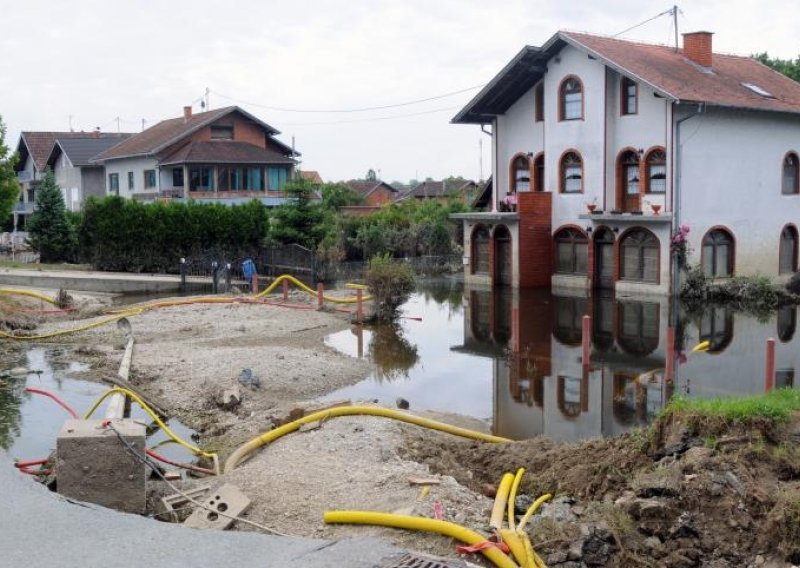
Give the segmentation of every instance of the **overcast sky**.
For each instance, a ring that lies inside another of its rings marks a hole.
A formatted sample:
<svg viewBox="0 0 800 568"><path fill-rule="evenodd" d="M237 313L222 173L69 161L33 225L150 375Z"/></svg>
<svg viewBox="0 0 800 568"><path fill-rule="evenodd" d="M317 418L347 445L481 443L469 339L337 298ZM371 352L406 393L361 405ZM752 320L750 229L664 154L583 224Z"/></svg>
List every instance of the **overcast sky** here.
<svg viewBox="0 0 800 568"><path fill-rule="evenodd" d="M289 112L265 107L307 110L345 110L396 104L467 89L488 82L525 44L542 45L558 28L612 35L668 9L672 4L637 0L393 0L230 1L186 0L29 0L25 3L2 0L0 44L0 112L9 129L7 141L14 148L21 130L69 130L71 117L73 129L116 131L118 116L123 131L139 132L142 118L149 124L181 115L183 106L194 102L196 112L205 89L209 87L211 108L238 104L282 132L279 138L302 153L302 169L318 170L326 181L361 177L372 167L387 181L458 175L476 179L481 176L479 142L483 138L483 177L490 174L489 139L477 126L449 125L451 117L478 91L473 90L425 103L367 112ZM679 31L713 30L715 51L746 55L763 51L786 59L800 55L800 11L797 0L686 0L680 4ZM659 43L672 42L671 18L661 17L622 36Z"/></svg>

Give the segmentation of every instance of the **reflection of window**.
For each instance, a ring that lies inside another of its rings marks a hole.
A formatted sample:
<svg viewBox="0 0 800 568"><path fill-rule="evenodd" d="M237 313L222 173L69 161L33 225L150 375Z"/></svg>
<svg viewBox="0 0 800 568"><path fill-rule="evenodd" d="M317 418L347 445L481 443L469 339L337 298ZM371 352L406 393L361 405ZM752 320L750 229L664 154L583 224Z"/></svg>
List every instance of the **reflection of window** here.
<svg viewBox="0 0 800 568"><path fill-rule="evenodd" d="M640 190L639 187L640 178L639 157L638 153L633 151L627 151L620 157L620 182L623 196L632 196L639 195Z"/></svg>
<svg viewBox="0 0 800 568"><path fill-rule="evenodd" d="M636 419L638 384L634 375L615 373L613 377L613 413L618 422L623 425L628 425L636 423Z"/></svg>
<svg viewBox="0 0 800 568"><path fill-rule="evenodd" d="M620 302L618 306L619 314L619 345L626 353L636 356L646 356L657 348L659 340L659 304L655 303L635 302Z"/></svg>
<svg viewBox="0 0 800 568"><path fill-rule="evenodd" d="M580 345L582 336L582 316L587 314L587 300L584 298L566 297L555 296L554 300L556 313L553 334L561 343L569 345Z"/></svg>
<svg viewBox="0 0 800 568"><path fill-rule="evenodd" d="M555 236L556 258L556 272L566 274L586 274L588 247L588 240L584 234L576 229L568 228L560 230Z"/></svg>
<svg viewBox="0 0 800 568"><path fill-rule="evenodd" d="M583 173L581 157L575 152L568 152L562 157L560 166L561 172L561 191L564 193L579 193L583 191L583 182L582 175Z"/></svg>
<svg viewBox="0 0 800 568"><path fill-rule="evenodd" d="M782 388L794 388L794 382L795 372L793 368L791 369L782 369L776 370L775 377L775 383L774 387L777 389Z"/></svg>
<svg viewBox="0 0 800 568"><path fill-rule="evenodd" d="M797 262L798 240L797 230L792 226L785 226L781 233L779 249L779 274L790 274L797 271Z"/></svg>
<svg viewBox="0 0 800 568"><path fill-rule="evenodd" d="M531 190L530 177L530 164L528 158L525 156L519 156L514 159L512 167L513 173L513 182L511 186L511 192L527 192Z"/></svg>
<svg viewBox="0 0 800 568"><path fill-rule="evenodd" d="M734 257L733 237L726 231L722 229L715 229L705 234L702 243L702 267L705 275L711 277L729 277L733 275Z"/></svg>
<svg viewBox="0 0 800 568"><path fill-rule="evenodd" d="M490 263L489 262L489 245L490 237L488 229L484 225L479 225L474 229L472 237L472 271L476 274L489 274Z"/></svg>
<svg viewBox="0 0 800 568"><path fill-rule="evenodd" d="M793 306L786 306L778 310L776 319L777 321L777 335L782 342L787 342L792 339L796 329L796 319L797 309Z"/></svg>
<svg viewBox="0 0 800 568"><path fill-rule="evenodd" d="M607 351L614 345L614 302L613 298L609 296L605 297L595 297L594 305L593 330L592 342L593 346L596 350Z"/></svg>
<svg viewBox="0 0 800 568"><path fill-rule="evenodd" d="M648 154L646 161L646 178L645 193L666 193L666 153L662 150L654 150Z"/></svg>
<svg viewBox="0 0 800 568"><path fill-rule="evenodd" d="M470 306L471 326L473 337L480 341L489 341L491 337L490 314L491 316L491 300L488 292L483 292L471 291L470 296Z"/></svg>
<svg viewBox="0 0 800 568"><path fill-rule="evenodd" d="M561 113L560 120L573 120L583 118L583 95L581 82L575 77L565 79L562 83L560 89Z"/></svg>
<svg viewBox="0 0 800 568"><path fill-rule="evenodd" d="M582 378L576 377L558 376L557 391L557 405L562 414L570 418L577 417L581 411L581 402Z"/></svg>
<svg viewBox="0 0 800 568"><path fill-rule="evenodd" d="M724 307L710 307L702 314L700 325L700 342L709 341L710 343L708 353L722 352L731 342L733 337L733 316L732 311Z"/></svg>
<svg viewBox="0 0 800 568"><path fill-rule="evenodd" d="M657 239L651 232L641 229L631 231L624 236L620 244L621 258L620 279L625 280L632 280L648 282L658 282L659 274L659 243Z"/></svg>

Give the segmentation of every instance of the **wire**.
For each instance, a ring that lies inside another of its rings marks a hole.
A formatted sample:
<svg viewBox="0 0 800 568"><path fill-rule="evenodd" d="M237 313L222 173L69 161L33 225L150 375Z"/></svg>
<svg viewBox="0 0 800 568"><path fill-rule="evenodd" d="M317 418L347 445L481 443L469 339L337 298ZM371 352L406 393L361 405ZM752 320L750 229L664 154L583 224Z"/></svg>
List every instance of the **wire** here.
<svg viewBox="0 0 800 568"><path fill-rule="evenodd" d="M658 14L650 18L639 23L611 36L612 37L617 37L635 29L660 17L666 15L672 15L674 8L671 8Z"/></svg>
<svg viewBox="0 0 800 568"><path fill-rule="evenodd" d="M459 106L453 106L451 107L440 108L427 111L397 115L349 120L317 122L297 123L284 123L283 126L304 126L327 125L332 125L354 123L363 123L380 121L398 119L437 113L440 112L456 110L462 108Z"/></svg>
<svg viewBox="0 0 800 568"><path fill-rule="evenodd" d="M113 431L129 452L138 460L148 467L164 482L176 493L180 495L189 502L206 510L211 511L223 517L239 522L253 526L266 532L280 536L291 536L286 534L241 517L225 513L198 501L183 492L163 475L158 467L149 460L146 456L142 456L138 450L131 446L114 426L112 422L108 422L108 427Z"/></svg>
<svg viewBox="0 0 800 568"><path fill-rule="evenodd" d="M471 91L485 86L485 84L480 84L471 87L420 99L398 103L385 105L348 109L300 109L274 106L251 102L246 101L225 95L214 90L209 92L234 102L276 111L303 113L353 113L387 109L408 106L441 99Z"/></svg>
<svg viewBox="0 0 800 568"><path fill-rule="evenodd" d="M45 390L32 387L26 387L25 391L30 393L42 395L50 398L53 400L70 414L71 414L74 419L79 419L79 416L75 410L73 409L65 402L56 395L50 392Z"/></svg>

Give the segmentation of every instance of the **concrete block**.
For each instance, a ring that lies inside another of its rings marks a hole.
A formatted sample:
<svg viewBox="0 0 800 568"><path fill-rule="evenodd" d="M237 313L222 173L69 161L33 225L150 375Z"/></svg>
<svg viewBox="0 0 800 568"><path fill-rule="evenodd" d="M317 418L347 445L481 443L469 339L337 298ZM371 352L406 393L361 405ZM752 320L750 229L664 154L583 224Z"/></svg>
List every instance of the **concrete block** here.
<svg viewBox="0 0 800 568"><path fill-rule="evenodd" d="M57 493L73 499L93 503L121 511L140 514L145 512L146 502L146 478L148 469L143 463L133 456L111 429L102 427L102 420L68 420L64 424L57 438ZM145 450L145 425L128 419L119 419L111 422L130 445L142 454Z"/></svg>
<svg viewBox="0 0 800 568"><path fill-rule="evenodd" d="M227 516L221 516L218 512L231 516L239 516L250 507L251 500L232 484L226 484L211 492L210 496L203 502L209 509L197 507L184 523L187 527L202 529L216 529L223 530L229 528L235 521Z"/></svg>
<svg viewBox="0 0 800 568"><path fill-rule="evenodd" d="M155 516L161 520L178 523L177 509L184 507L189 503L189 498L200 501L212 490L211 485L204 485L184 492L174 494L161 498L159 510Z"/></svg>

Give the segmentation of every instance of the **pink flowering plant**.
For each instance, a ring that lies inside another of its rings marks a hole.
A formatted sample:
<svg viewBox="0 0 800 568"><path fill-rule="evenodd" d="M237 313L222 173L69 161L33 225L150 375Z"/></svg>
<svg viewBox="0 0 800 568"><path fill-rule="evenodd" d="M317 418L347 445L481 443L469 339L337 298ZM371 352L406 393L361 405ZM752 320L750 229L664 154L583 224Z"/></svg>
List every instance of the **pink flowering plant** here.
<svg viewBox="0 0 800 568"><path fill-rule="evenodd" d="M682 225L673 235L671 241L671 250L672 254L676 259L679 269L684 269L687 267L689 250L688 243L688 235L691 229L686 225Z"/></svg>

